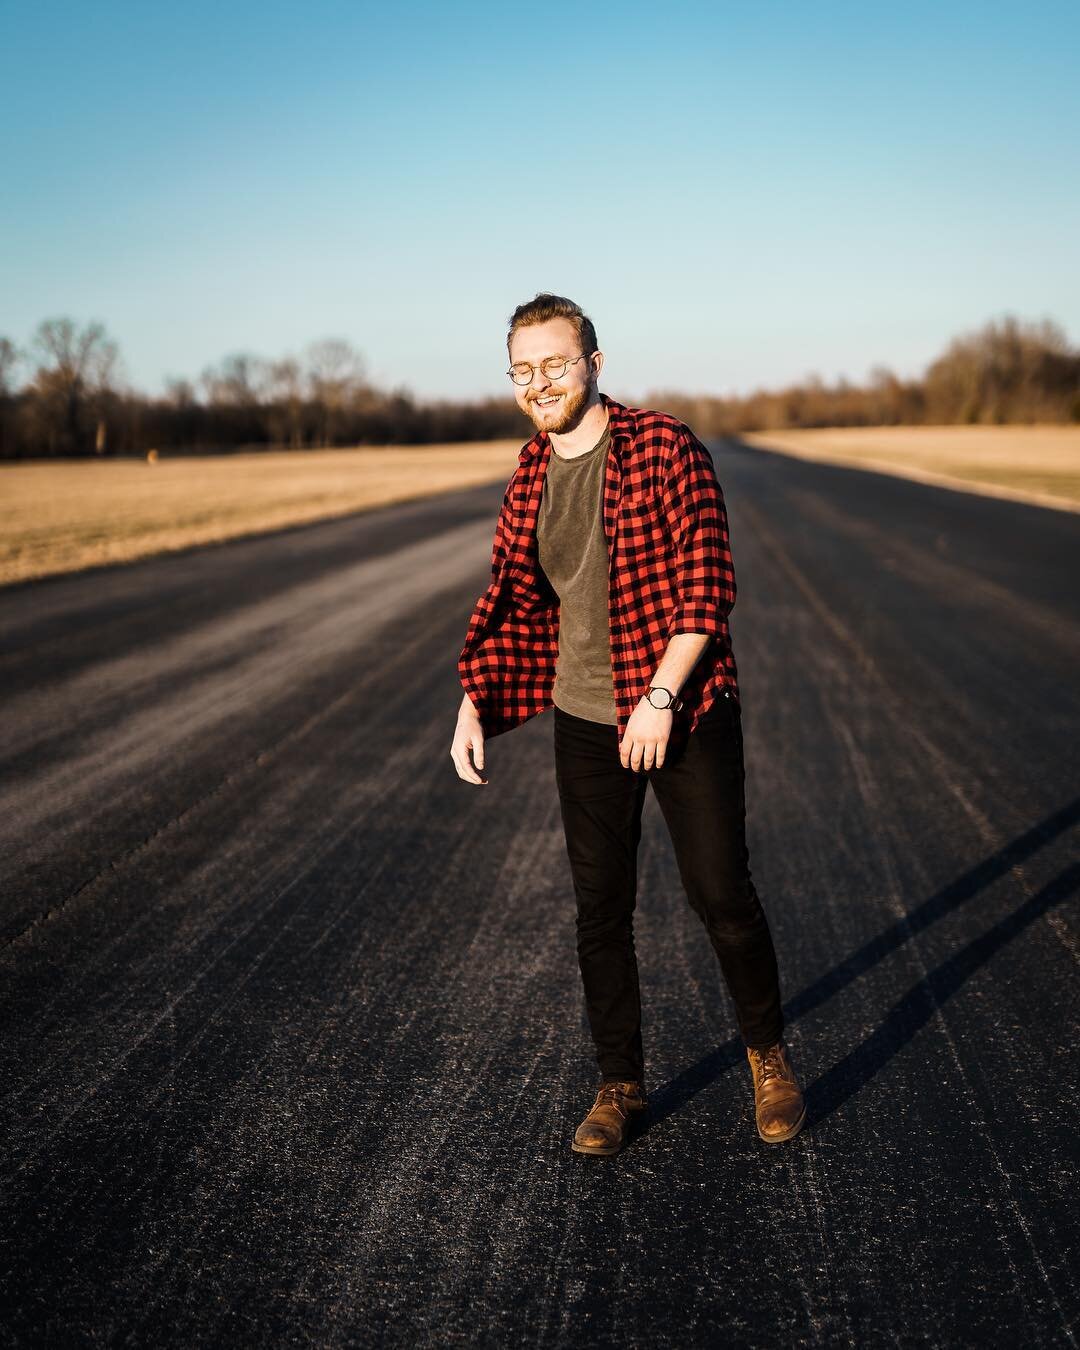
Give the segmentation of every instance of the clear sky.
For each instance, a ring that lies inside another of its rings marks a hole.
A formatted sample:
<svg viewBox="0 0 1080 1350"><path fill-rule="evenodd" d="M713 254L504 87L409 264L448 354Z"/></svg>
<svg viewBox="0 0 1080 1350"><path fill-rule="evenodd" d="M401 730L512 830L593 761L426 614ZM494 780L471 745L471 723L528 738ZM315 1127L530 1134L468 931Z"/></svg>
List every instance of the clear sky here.
<svg viewBox="0 0 1080 1350"><path fill-rule="evenodd" d="M328 335L352 340L378 384L449 398L506 392L505 321L516 304L547 288L571 296L592 316L608 361L601 387L624 398L664 389L731 394L808 375L862 379L876 362L915 375L955 335L1005 313L1056 320L1080 344L1080 5L1069 3L812 3L512 3L272 2L6 3L0 4L0 333L25 346L41 318L100 319L120 346L129 382L156 394L166 376L192 377L233 351L278 357Z"/></svg>

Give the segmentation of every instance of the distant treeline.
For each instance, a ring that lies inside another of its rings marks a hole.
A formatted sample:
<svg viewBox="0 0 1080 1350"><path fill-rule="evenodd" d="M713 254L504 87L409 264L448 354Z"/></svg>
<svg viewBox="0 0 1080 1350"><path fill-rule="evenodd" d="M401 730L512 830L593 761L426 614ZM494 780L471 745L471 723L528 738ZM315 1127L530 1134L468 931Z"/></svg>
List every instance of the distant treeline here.
<svg viewBox="0 0 1080 1350"><path fill-rule="evenodd" d="M837 426L1080 423L1080 349L1071 348L1063 330L1050 320L1026 323L1010 315L952 341L919 379L904 381L882 366L875 367L866 386L840 380L831 386L814 377L779 391L759 391L742 398L695 397L672 391L654 391L645 402L674 413L705 438L748 431Z"/></svg>
<svg viewBox="0 0 1080 1350"><path fill-rule="evenodd" d="M118 349L99 322L80 325L65 317L41 322L26 351L0 336L0 458L144 454L149 448L190 452L392 444L416 444L525 437L531 430L510 396L465 402L418 401L406 390L378 390L366 379L363 358L343 339L328 339L311 345L301 356L272 360L236 353L202 372L197 385L182 379L168 381L165 396L153 398L124 387L117 373ZM729 399L658 390L635 402L675 413L704 438L753 430L849 425L1080 422L1080 350L1071 347L1062 328L1048 320L1028 324L1008 315L952 342L919 379L905 381L879 366L863 387L841 380L830 386L814 376L796 386ZM28 373L20 386L15 378L21 367Z"/></svg>

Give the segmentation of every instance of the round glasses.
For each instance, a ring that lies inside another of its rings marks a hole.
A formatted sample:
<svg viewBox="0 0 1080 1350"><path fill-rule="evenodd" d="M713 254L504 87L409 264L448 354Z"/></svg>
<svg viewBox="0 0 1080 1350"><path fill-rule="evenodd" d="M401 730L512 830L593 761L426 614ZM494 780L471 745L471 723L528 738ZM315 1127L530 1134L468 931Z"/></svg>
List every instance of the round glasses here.
<svg viewBox="0 0 1080 1350"><path fill-rule="evenodd" d="M587 354L583 353L574 358L566 358L559 356L553 356L545 359L536 367L528 363L518 363L510 367L507 373L515 384L525 386L531 384L535 371L538 367L548 380L556 380L562 377L570 366L585 358Z"/></svg>

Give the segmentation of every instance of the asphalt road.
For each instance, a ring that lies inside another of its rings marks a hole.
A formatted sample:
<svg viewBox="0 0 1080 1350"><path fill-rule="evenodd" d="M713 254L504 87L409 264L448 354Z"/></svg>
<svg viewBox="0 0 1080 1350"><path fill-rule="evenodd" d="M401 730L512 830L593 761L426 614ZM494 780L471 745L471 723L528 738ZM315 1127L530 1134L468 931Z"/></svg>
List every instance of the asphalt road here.
<svg viewBox="0 0 1080 1350"><path fill-rule="evenodd" d="M263 538L0 592L3 1158L0 1163L2 1344L22 1346L1075 1346L1077 1338L1080 721L1080 517L721 445L714 452L728 502L739 591L732 627L743 698L751 863L778 947L793 1058L808 1090L809 1124L794 1142L768 1147L754 1133L750 1076L709 943L685 901L658 806L648 797L641 850L638 924L652 1125L616 1159L581 1158L568 1145L595 1087L574 951L572 896L554 781L550 712L489 744L487 789L461 783L448 755L460 692L454 667L471 607L484 585L501 484Z"/></svg>

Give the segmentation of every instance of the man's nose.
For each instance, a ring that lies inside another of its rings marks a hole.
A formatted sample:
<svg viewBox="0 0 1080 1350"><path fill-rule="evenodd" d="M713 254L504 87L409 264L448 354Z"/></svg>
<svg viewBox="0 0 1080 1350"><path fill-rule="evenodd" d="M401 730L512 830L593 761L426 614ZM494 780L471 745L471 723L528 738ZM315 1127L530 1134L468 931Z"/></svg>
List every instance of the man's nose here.
<svg viewBox="0 0 1080 1350"><path fill-rule="evenodd" d="M551 381L538 366L533 371L532 379L530 381L530 387L533 387L538 380L540 389L548 387L551 383Z"/></svg>

